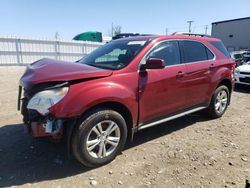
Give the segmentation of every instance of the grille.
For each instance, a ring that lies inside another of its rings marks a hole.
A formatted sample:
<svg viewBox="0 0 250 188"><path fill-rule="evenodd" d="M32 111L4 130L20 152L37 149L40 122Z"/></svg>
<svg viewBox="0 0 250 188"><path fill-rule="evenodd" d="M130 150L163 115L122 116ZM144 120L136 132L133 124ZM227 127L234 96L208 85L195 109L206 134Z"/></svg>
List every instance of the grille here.
<svg viewBox="0 0 250 188"><path fill-rule="evenodd" d="M250 75L250 72L240 72L240 74Z"/></svg>
<svg viewBox="0 0 250 188"><path fill-rule="evenodd" d="M243 82L250 83L250 77L246 77L248 78L239 78L240 82Z"/></svg>

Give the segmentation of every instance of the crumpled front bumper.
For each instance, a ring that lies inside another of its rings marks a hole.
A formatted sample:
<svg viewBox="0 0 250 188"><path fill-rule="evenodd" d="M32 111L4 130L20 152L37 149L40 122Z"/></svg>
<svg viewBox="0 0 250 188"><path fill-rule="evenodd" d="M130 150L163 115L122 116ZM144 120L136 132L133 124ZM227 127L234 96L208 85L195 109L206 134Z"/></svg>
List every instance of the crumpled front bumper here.
<svg viewBox="0 0 250 188"><path fill-rule="evenodd" d="M27 109L28 101L29 101L28 97L24 95L23 99L22 97L22 88L23 87L19 86L18 101L18 110L21 110L21 113L23 117L23 121L26 126L25 127L26 131L24 132L28 132L31 133L33 137L52 137L55 139L60 139L62 138L64 133L63 128L64 119L54 118L51 114L44 116L43 116L36 111L34 110Z"/></svg>

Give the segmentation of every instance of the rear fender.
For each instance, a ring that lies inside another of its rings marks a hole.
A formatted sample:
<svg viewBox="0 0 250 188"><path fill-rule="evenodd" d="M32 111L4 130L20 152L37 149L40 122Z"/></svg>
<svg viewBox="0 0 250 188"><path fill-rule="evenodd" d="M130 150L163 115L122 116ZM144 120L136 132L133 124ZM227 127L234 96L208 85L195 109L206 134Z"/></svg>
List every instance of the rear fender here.
<svg viewBox="0 0 250 188"><path fill-rule="evenodd" d="M230 96L232 91L233 86L232 79L233 79L231 73L232 75L232 71L229 67L221 66L212 77L211 84L212 88L211 86L210 98L210 102L211 101L213 94L219 85L220 85L224 82L226 81L230 82L231 86L231 91L229 87L230 92Z"/></svg>

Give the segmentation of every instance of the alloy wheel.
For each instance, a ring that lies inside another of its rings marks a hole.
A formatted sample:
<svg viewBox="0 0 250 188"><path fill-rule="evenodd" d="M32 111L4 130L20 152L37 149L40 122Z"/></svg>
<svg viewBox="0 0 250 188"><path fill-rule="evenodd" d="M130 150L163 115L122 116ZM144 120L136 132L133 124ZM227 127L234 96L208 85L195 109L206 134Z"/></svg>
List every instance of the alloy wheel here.
<svg viewBox="0 0 250 188"><path fill-rule="evenodd" d="M121 135L119 126L113 121L109 120L105 120L100 122L94 126L93 127L90 131L87 137L86 143L86 147L88 152L92 157L97 158L102 158L106 157L110 155L114 152L118 145L120 140Z"/></svg>
<svg viewBox="0 0 250 188"><path fill-rule="evenodd" d="M215 107L216 112L220 114L223 113L227 106L228 100L228 96L226 91L224 90L220 90L222 91L218 92L218 94L216 98Z"/></svg>

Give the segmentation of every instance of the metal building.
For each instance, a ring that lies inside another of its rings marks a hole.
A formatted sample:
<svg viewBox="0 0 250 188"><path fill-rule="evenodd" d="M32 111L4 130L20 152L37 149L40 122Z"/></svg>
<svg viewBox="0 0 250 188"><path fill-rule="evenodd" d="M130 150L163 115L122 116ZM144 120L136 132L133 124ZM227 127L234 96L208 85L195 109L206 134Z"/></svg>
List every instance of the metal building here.
<svg viewBox="0 0 250 188"><path fill-rule="evenodd" d="M231 51L246 50L246 49L250 50L250 17L244 17L246 18L242 18L230 20L221 21L212 23L212 35L213 37L221 39L228 50L228 51L233 52Z"/></svg>

